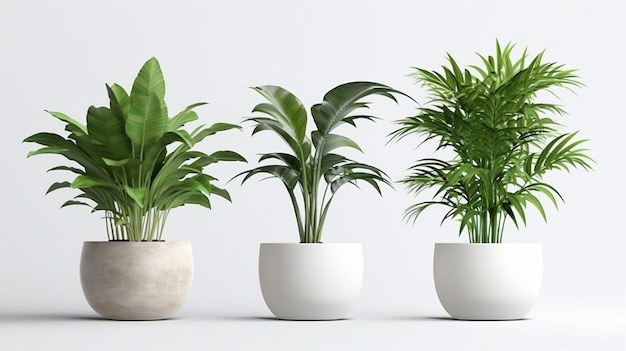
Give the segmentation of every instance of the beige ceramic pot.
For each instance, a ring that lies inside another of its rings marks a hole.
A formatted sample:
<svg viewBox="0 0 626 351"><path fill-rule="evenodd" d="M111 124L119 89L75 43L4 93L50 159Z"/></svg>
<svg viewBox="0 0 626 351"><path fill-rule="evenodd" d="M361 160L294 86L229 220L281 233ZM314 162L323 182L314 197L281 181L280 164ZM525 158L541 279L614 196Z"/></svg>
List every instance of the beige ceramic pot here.
<svg viewBox="0 0 626 351"><path fill-rule="evenodd" d="M90 306L103 317L116 320L155 320L169 318L182 306L190 289L193 278L193 263L191 243L183 241L171 242L84 242L80 267L80 275L83 292Z"/></svg>

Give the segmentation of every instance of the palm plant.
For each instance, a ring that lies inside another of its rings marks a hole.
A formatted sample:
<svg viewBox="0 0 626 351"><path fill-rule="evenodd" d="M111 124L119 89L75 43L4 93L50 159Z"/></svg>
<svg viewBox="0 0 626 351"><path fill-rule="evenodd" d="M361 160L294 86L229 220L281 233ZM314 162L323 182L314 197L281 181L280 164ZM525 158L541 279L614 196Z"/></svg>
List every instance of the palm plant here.
<svg viewBox="0 0 626 351"><path fill-rule="evenodd" d="M255 124L252 134L267 130L274 132L289 146L291 153L279 152L266 153L261 155L259 162L272 160L276 163L259 166L241 173L244 177L242 183L257 174L265 174L281 180L289 195L295 215L301 243L319 243L327 214L336 193L344 184L356 184L357 179L370 185L381 195L380 184L391 185L387 175L376 167L352 160L335 152L339 148L350 148L362 151L355 141L333 132L337 127L347 124L357 127L355 121L363 119L372 121L377 117L366 114L352 114L356 110L368 108L370 103L361 101L366 97L378 94L396 101L393 93L401 93L385 85L369 82L352 82L337 86L324 95L323 102L311 106L311 115L317 129L312 131L307 135L308 116L305 108L298 98L288 91L278 86L262 86L252 88L267 99L269 103L260 103L251 111L261 113L266 116L245 119Z"/></svg>
<svg viewBox="0 0 626 351"><path fill-rule="evenodd" d="M517 60L512 57L514 45L510 43L502 47L497 42L495 56L479 56L483 66L472 65L462 70L452 56L447 56L448 63L441 72L416 68L412 76L432 94L432 99L418 110L418 115L397 121L400 127L391 134L392 140L415 134L437 142L437 150L451 150L455 156L450 159L428 158L417 161L409 170L409 175L400 181L413 193L418 194L428 188L435 188L435 199L415 203L405 211L406 217L414 220L427 208L438 204L449 208L442 220L458 219L460 236L466 229L471 243L500 243L507 218L518 227L520 223L526 224L526 209L529 204L536 208L546 221L546 213L538 195L542 195L556 206L563 198L556 188L543 180L543 176L551 170L590 169L590 159L582 145L586 140L577 138L576 133L558 133L559 124L549 115L565 115L564 109L557 104L537 101L539 96L555 95L554 88L572 89L582 85L574 71L554 62L542 63L543 51L529 61L526 49Z"/></svg>
<svg viewBox="0 0 626 351"><path fill-rule="evenodd" d="M149 241L162 240L163 229L169 212L173 208L187 204L196 204L210 208L209 195L216 195L231 200L226 190L214 185L215 178L203 172L204 167L220 161L246 161L239 153L227 150L217 151L210 154L192 150L195 145L207 137L221 131L242 128L236 124L216 123L208 127L199 127L188 133L182 126L199 118L193 109L206 103L192 104L173 117L169 118L165 99L165 84L159 62L153 57L144 64L135 80L129 95L119 84L106 85L110 107L88 107L85 125L60 112L48 112L54 117L65 123L65 130L70 133L67 138L54 133L42 132L27 137L24 141L36 143L45 146L29 153L28 157L41 154L56 154L76 163L81 167L63 165L55 167L49 171L68 171L77 175L72 181L55 182L49 188L47 193L64 188L78 189L80 193L74 198L64 203L62 207L73 205L84 205L92 208L93 212L103 212L109 240Z"/></svg>

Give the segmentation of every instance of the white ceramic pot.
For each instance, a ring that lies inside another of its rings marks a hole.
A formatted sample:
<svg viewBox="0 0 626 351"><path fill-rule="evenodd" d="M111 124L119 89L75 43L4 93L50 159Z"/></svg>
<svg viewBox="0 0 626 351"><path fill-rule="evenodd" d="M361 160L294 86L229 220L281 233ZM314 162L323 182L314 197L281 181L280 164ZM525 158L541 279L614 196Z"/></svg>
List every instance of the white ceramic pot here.
<svg viewBox="0 0 626 351"><path fill-rule="evenodd" d="M262 243L260 247L259 266L259 276L262 293L267 306L277 318L291 320L332 320L345 318L355 305L360 295L363 278L363 252L361 243L332 243L312 244L290 243Z"/></svg>
<svg viewBox="0 0 626 351"><path fill-rule="evenodd" d="M540 292L543 270L542 248L540 244L515 243L511 244L480 244L436 243L434 253L434 277L437 294L442 305L452 318L466 320L511 320L524 318L536 302Z"/></svg>
<svg viewBox="0 0 626 351"><path fill-rule="evenodd" d="M171 242L84 242L83 247L80 268L81 285L85 296L90 306L103 317L118 320L154 320L167 318L174 314L183 304L190 289L193 278L193 260L190 242L173 241Z"/></svg>

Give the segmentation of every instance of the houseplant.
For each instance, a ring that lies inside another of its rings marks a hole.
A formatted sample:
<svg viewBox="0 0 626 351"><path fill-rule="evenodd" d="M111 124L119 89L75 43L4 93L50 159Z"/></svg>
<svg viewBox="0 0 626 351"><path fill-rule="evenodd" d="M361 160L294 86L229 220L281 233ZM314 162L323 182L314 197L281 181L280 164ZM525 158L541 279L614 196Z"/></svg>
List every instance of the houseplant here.
<svg viewBox="0 0 626 351"><path fill-rule="evenodd" d="M54 117L65 123L66 137L50 132L39 132L23 140L43 145L40 149L30 152L28 156L44 154L61 155L74 164L54 167L50 171L67 171L75 175L72 181L57 182L51 185L47 192L68 188L78 190L78 195L61 206L80 205L91 207L92 212L103 213L109 242L84 242L81 263L81 282L87 301L102 316L113 319L134 320L160 319L168 317L181 306L192 282L193 266L190 242L164 242L162 237L166 220L171 209L187 204L195 204L211 208L210 195L218 195L230 201L229 192L213 184L215 178L203 172L206 166L221 161L246 161L237 152L224 150L207 154L191 149L207 137L218 132L241 128L235 124L216 123L208 127L201 126L188 133L182 126L199 118L193 109L205 103L195 103L170 119L165 101L165 84L159 63L156 58L151 58L141 67L129 94L118 84L106 85L110 107L88 107L85 125L60 112L48 112Z"/></svg>
<svg viewBox="0 0 626 351"><path fill-rule="evenodd" d="M563 108L547 99L559 88L570 90L582 85L575 71L553 62L543 62L543 51L530 59L526 50L515 60L511 42L503 47L497 41L495 54L491 56L478 55L483 65L462 69L452 56L448 55L448 64L438 72L416 67L413 76L432 95L432 99L418 110L418 115L398 120L399 128L390 135L395 140L415 135L436 143L436 150L452 153L449 159L425 158L416 162L402 181L412 193L417 195L428 189L434 190L433 198L418 202L406 210L406 218L414 220L431 206L443 206L448 209L442 221L456 219L459 223L459 235L467 232L470 244L436 244L434 263L435 283L440 300L450 316L461 319L521 319L530 309L538 296L541 280L541 247L537 244L501 244L507 221L515 225L526 224L526 211L529 206L536 208L545 220L546 214L543 204L546 199L556 206L562 197L555 187L544 181L544 175L551 171L575 168L590 169L591 159L583 145L586 140L577 138L577 132L561 133L557 121L552 117L564 115Z"/></svg>
<svg viewBox="0 0 626 351"><path fill-rule="evenodd" d="M262 86L253 88L269 102L257 104L252 111L262 113L263 117L250 117L246 121L254 123L253 135L262 131L272 131L287 144L290 152L272 152L262 154L259 161L263 164L241 173L244 182L255 175L262 174L279 179L284 185L293 206L300 243L262 243L260 247L259 270L261 288L266 303L275 316L282 319L309 320L325 320L343 318L353 307L360 293L363 274L362 244L346 243L322 243L322 233L332 200L342 186L360 181L371 186L380 194L380 184L391 185L385 173L376 167L352 160L336 152L341 148L361 149L355 141L336 133L336 128L345 125L356 126L356 120L375 120L373 115L352 113L370 106L362 99L377 94L395 100L394 94L400 93L385 85L369 82L352 82L337 86L326 93L322 102L312 106L310 110L316 129L307 134L308 118L306 109L297 97L279 86Z"/></svg>

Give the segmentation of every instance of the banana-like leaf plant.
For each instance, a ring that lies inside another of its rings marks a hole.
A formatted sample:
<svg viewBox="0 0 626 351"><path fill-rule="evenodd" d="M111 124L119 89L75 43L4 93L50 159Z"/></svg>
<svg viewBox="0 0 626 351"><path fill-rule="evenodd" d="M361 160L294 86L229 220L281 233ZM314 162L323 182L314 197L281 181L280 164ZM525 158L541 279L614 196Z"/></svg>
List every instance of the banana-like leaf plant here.
<svg viewBox="0 0 626 351"><path fill-rule="evenodd" d="M538 100L555 94L555 88L573 89L582 85L575 71L553 62L543 63L543 51L530 60L526 49L517 60L513 58L514 45L509 43L503 47L497 42L495 56L479 55L483 66L472 65L463 70L448 53L448 64L438 72L415 67L413 77L431 93L432 99L418 110L418 115L397 121L400 127L391 134L392 140L414 135L438 142L437 150L452 150L452 159L427 158L419 160L409 169L409 173L401 182L416 195L429 188L434 189L434 199L418 202L405 211L406 218L415 220L425 209L439 204L448 208L442 220L455 219L459 221L459 236L466 230L471 243L500 243L508 218L518 227L520 223L526 224L526 212L528 205L535 207L546 221L546 214L539 194L557 206L562 197L556 188L542 180L548 171L576 168L591 169L591 159L583 145L587 140L577 138L576 133L559 133L559 125L552 117L566 114L562 107L550 102Z"/></svg>
<svg viewBox="0 0 626 351"><path fill-rule="evenodd" d="M110 102L109 107L88 107L85 125L62 113L48 111L52 116L65 123L65 130L70 134L66 137L48 132L40 132L28 137L23 141L41 144L43 148L30 152L27 157L43 154L61 155L80 167L64 165L54 167L49 171L68 171L76 175L72 181L56 182L49 187L47 193L64 188L78 189L79 194L61 206L84 205L92 208L93 212L103 212L109 240L147 241L162 240L163 229L169 212L173 208L187 204L195 204L210 208L209 195L217 195L230 201L229 192L213 184L216 178L204 173L204 167L220 161L246 161L240 154L227 150L216 151L210 154L192 150L195 145L207 137L222 131L242 128L236 124L216 123L208 127L200 126L190 132L183 129L184 125L199 118L193 109L206 103L192 104L173 117L168 117L168 111L165 101L165 83L159 63L156 58L151 58L143 66L136 77L129 95L119 84L106 85Z"/></svg>
<svg viewBox="0 0 626 351"><path fill-rule="evenodd" d="M264 174L281 180L289 195L295 215L301 243L320 243L324 225L332 200L339 189L346 184L355 184L358 180L370 185L381 195L380 184L392 185L386 174L376 167L350 159L337 153L339 148L351 148L361 151L359 145L351 139L336 133L336 128L342 125L350 125L356 127L356 120L375 120L376 116L353 112L369 108L369 103L362 100L368 96L377 95L383 96L397 102L393 94L403 94L387 86L371 82L352 82L337 86L325 94L322 102L312 106L310 112L317 129L307 133L308 116L305 108L298 98L284 88L277 86L262 86L252 88L269 101L257 104L252 111L260 113L265 116L247 118L246 121L254 123L253 135L262 131L272 131L288 145L290 152L274 152L262 154L258 162L274 161L243 172L237 176L245 175L242 183L257 174Z"/></svg>

